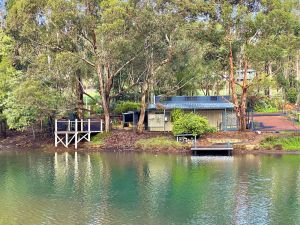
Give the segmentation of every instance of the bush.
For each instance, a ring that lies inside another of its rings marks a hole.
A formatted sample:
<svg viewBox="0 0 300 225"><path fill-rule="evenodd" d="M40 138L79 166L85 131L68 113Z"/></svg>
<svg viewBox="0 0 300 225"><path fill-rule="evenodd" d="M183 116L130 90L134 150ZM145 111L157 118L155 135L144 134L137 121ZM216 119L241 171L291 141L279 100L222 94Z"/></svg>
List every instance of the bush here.
<svg viewBox="0 0 300 225"><path fill-rule="evenodd" d="M135 102L127 101L125 102L120 102L115 108L115 112L118 113L124 113L129 111L138 110L140 109L140 104Z"/></svg>
<svg viewBox="0 0 300 225"><path fill-rule="evenodd" d="M197 115L193 113L187 113L189 114L185 114L176 120L173 124L173 129L172 131L174 135L185 134L202 135L206 133L213 132L216 130L208 125L208 120L205 118L201 116Z"/></svg>
<svg viewBox="0 0 300 225"><path fill-rule="evenodd" d="M275 107L269 107L263 108L256 106L255 105L254 110L255 112L266 113L275 113L279 111L279 109Z"/></svg>
<svg viewBox="0 0 300 225"><path fill-rule="evenodd" d="M282 149L288 151L296 151L300 150L300 137L298 136L292 136L290 137L268 137L266 138L260 143L261 147L265 148L266 149Z"/></svg>
<svg viewBox="0 0 300 225"><path fill-rule="evenodd" d="M185 113L184 112L182 109L176 109L172 110L171 114L171 118L173 122L174 122L183 117Z"/></svg>
<svg viewBox="0 0 300 225"><path fill-rule="evenodd" d="M267 113L271 113L278 112L278 106L277 102L275 98L262 98L264 99L259 99L255 101L254 107L254 111L256 112Z"/></svg>
<svg viewBox="0 0 300 225"><path fill-rule="evenodd" d="M287 95L287 99L290 103L295 104L297 102L297 98L298 94L296 88L290 88L289 90L288 88Z"/></svg>

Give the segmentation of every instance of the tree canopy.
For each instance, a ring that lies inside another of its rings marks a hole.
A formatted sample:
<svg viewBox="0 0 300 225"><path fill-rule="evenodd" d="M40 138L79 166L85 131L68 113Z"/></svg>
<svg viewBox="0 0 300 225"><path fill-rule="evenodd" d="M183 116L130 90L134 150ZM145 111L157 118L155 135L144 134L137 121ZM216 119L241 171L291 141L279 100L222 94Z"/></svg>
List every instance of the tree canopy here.
<svg viewBox="0 0 300 225"><path fill-rule="evenodd" d="M300 37L299 2L295 0L255 0L229 1L219 0L215 1L145 0L18 0L7 0L5 6L5 17L1 19L0 47L0 119L7 121L10 128L25 129L38 121L56 118L67 115L74 110L80 119L92 109L92 113L100 113L105 120L105 130L110 131L110 118L115 106L120 102L133 101L138 102L140 113L140 119L137 131L142 132L145 113L148 104L151 103L154 95L231 95L241 130L246 129L246 114L247 102L252 98L271 98L275 95L289 96L288 100L294 103L299 100L295 94L299 92L300 67ZM248 78L248 69L256 71L252 80ZM242 75L242 81L237 80L238 73ZM93 108L86 108L88 103Z"/></svg>

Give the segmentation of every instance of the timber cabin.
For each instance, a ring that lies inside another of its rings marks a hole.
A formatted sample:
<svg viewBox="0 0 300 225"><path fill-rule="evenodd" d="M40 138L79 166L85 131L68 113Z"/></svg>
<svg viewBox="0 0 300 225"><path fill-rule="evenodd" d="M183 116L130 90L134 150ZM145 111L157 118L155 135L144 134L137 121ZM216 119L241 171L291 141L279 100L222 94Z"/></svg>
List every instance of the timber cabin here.
<svg viewBox="0 0 300 225"><path fill-rule="evenodd" d="M222 131L231 130L237 130L237 120L236 115L234 111L234 105L230 101L230 96L181 96L167 97L163 98L159 96L155 96L153 104L149 104L147 111L146 123L146 128L150 131L172 131L172 125L171 114L173 109L181 109L187 112L193 112L207 118L210 126Z"/></svg>

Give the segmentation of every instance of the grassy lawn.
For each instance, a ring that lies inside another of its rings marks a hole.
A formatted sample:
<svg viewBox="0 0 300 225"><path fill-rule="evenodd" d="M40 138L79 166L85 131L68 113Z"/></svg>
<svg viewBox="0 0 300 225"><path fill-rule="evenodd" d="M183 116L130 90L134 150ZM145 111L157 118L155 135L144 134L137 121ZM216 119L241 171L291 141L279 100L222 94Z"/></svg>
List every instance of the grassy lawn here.
<svg viewBox="0 0 300 225"><path fill-rule="evenodd" d="M174 151L183 150L189 146L188 144L184 144L182 143L167 137L154 137L156 138L142 139L141 139L137 141L136 140L135 147L141 149L145 151L152 151L167 150Z"/></svg>
<svg viewBox="0 0 300 225"><path fill-rule="evenodd" d="M300 136L295 136L297 137L268 137L260 143L263 148L270 149L280 149L288 151L295 151L299 150L300 152Z"/></svg>
<svg viewBox="0 0 300 225"><path fill-rule="evenodd" d="M102 133L98 133L97 135L91 137L91 142L89 144L94 147L100 147L104 145L104 140L110 136L111 136L111 134L109 131L108 133L106 132Z"/></svg>

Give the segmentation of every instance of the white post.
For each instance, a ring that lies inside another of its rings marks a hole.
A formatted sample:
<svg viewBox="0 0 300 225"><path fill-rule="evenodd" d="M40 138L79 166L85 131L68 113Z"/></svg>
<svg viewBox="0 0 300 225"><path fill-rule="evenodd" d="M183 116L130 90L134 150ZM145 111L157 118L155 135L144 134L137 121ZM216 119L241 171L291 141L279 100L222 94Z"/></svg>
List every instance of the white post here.
<svg viewBox="0 0 300 225"><path fill-rule="evenodd" d="M90 119L88 119L88 140L90 143L91 134L90 123Z"/></svg>
<svg viewBox="0 0 300 225"><path fill-rule="evenodd" d="M78 125L77 127L78 123L77 119L75 119L75 149L77 149L78 139Z"/></svg>
<svg viewBox="0 0 300 225"><path fill-rule="evenodd" d="M55 119L55 133L54 131L55 135L55 146L56 148L58 144L57 135L57 119Z"/></svg>
<svg viewBox="0 0 300 225"><path fill-rule="evenodd" d="M84 128L83 123L83 119L81 119L81 132L83 132L83 126Z"/></svg>
<svg viewBox="0 0 300 225"><path fill-rule="evenodd" d="M71 129L71 122L72 121L68 120L68 131L72 130Z"/></svg>
<svg viewBox="0 0 300 225"><path fill-rule="evenodd" d="M66 147L68 148L69 137L68 136L68 130L65 135L66 143Z"/></svg>
<svg viewBox="0 0 300 225"><path fill-rule="evenodd" d="M101 118L100 125L100 132L103 132L103 122Z"/></svg>

